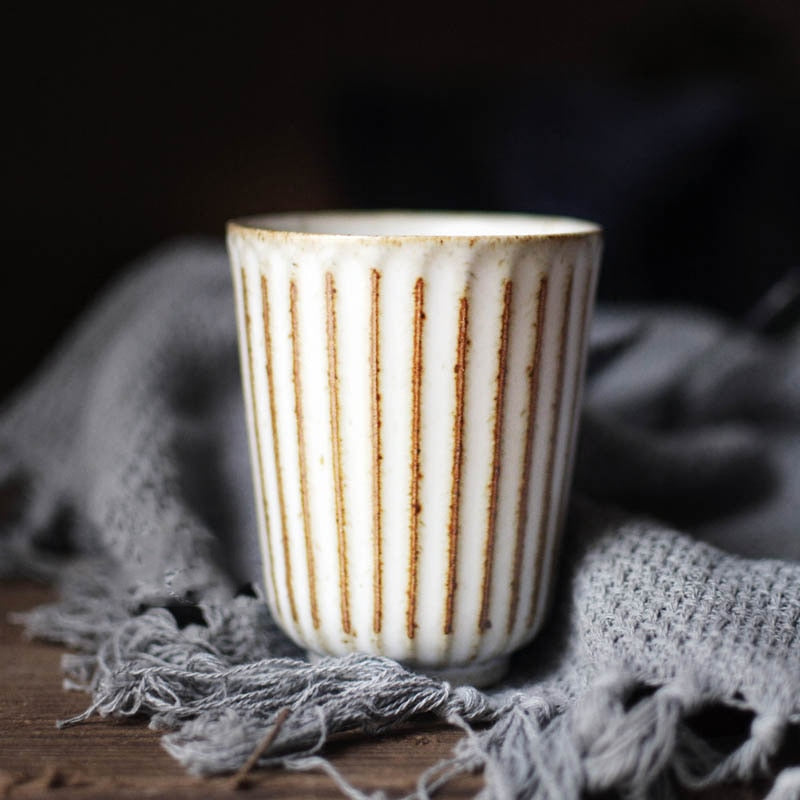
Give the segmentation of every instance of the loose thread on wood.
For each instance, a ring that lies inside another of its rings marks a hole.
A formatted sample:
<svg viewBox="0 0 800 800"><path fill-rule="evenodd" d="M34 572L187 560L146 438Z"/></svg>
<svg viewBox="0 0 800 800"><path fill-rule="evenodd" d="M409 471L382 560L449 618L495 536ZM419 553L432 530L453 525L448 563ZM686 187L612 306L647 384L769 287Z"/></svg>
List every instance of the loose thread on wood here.
<svg viewBox="0 0 800 800"><path fill-rule="evenodd" d="M275 740L290 712L289 708L284 707L278 713L272 727L259 743L245 762L232 778L230 782L230 788L235 790L244 788L248 774L252 771L261 757L269 748Z"/></svg>

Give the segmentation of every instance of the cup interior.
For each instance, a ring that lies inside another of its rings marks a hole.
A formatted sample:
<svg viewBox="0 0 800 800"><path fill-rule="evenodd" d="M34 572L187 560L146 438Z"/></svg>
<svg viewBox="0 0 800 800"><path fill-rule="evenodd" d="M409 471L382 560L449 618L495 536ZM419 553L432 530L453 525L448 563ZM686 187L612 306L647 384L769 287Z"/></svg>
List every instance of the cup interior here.
<svg viewBox="0 0 800 800"><path fill-rule="evenodd" d="M379 237L526 237L582 235L601 232L600 225L580 219L524 214L405 211L355 212L335 212L294 213L258 216L233 221L233 227L259 230L328 235Z"/></svg>

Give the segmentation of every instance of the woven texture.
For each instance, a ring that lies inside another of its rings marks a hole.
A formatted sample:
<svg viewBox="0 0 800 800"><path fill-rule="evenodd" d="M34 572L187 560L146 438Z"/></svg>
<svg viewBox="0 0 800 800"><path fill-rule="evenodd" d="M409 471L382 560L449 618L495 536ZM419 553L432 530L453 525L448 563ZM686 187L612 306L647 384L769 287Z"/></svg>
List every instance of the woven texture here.
<svg viewBox="0 0 800 800"><path fill-rule="evenodd" d="M483 768L486 797L577 798L585 791L618 790L634 797L668 797L674 789L766 774L788 726L800 717L800 338L764 341L702 313L677 310L601 309L593 327L589 382L566 542L550 619L543 634L515 657L505 683L485 692L453 686L407 671L388 659L353 656L311 664L277 629L260 599L235 589L260 574L236 348L233 305L226 256L218 242L177 242L139 263L96 304L29 384L0 413L0 575L35 574L60 582L62 600L23 616L30 633L63 642L81 651L65 657L67 684L90 690L93 702L81 717L145 713L166 733L163 746L190 770L201 774L236 770L281 718L280 730L259 763L334 772L323 756L327 735L345 729L375 733L427 713L466 729L452 757L420 777L418 793L423 797L460 772ZM719 753L690 723L695 711L719 703L752 712L753 719L734 747ZM797 797L800 790L799 772L787 769L776 781L771 798ZM359 791L334 774L344 793L359 798Z"/></svg>

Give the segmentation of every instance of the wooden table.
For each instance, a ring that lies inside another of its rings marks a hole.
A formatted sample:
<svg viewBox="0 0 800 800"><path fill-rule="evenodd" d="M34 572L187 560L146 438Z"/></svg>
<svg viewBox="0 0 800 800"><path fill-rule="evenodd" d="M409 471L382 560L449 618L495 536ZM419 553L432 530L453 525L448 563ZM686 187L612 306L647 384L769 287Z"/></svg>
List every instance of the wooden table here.
<svg viewBox="0 0 800 800"><path fill-rule="evenodd" d="M8 611L23 610L54 599L53 591L27 581L0 583L0 798L44 797L59 800L86 800L113 796L117 800L140 798L259 798L304 797L337 798L343 797L329 776L317 773L292 773L276 770L259 770L250 774L244 788L233 789L230 778L198 779L189 776L159 745L160 734L149 730L144 719L121 721L95 719L76 727L57 731L54 722L84 710L88 699L85 694L62 690L59 663L63 648L25 639L20 629L6 621ZM366 792L382 788L397 798L413 790L417 776L427 767L448 756L461 733L445 727L429 725L378 738L339 737L325 749L331 761L353 785ZM750 786L728 786L690 796L704 800L752 800L766 795L768 782ZM444 798L472 797L483 785L480 775L460 777L437 796ZM783 757L800 756L800 746L794 742L794 752Z"/></svg>

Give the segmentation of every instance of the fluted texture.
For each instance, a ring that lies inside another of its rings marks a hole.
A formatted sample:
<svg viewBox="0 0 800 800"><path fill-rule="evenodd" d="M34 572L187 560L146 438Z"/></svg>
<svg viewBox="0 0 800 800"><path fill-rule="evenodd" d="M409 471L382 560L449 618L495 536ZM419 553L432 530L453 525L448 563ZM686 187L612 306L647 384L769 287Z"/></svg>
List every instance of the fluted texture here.
<svg viewBox="0 0 800 800"><path fill-rule="evenodd" d="M478 239L405 241L390 245L369 241L266 239L233 231L228 238L238 302L242 366L269 601L276 616L297 642L319 652L367 651L433 667L487 660L510 651L534 635L544 616L569 478L586 341L599 253L598 238L558 238L503 244Z"/></svg>

